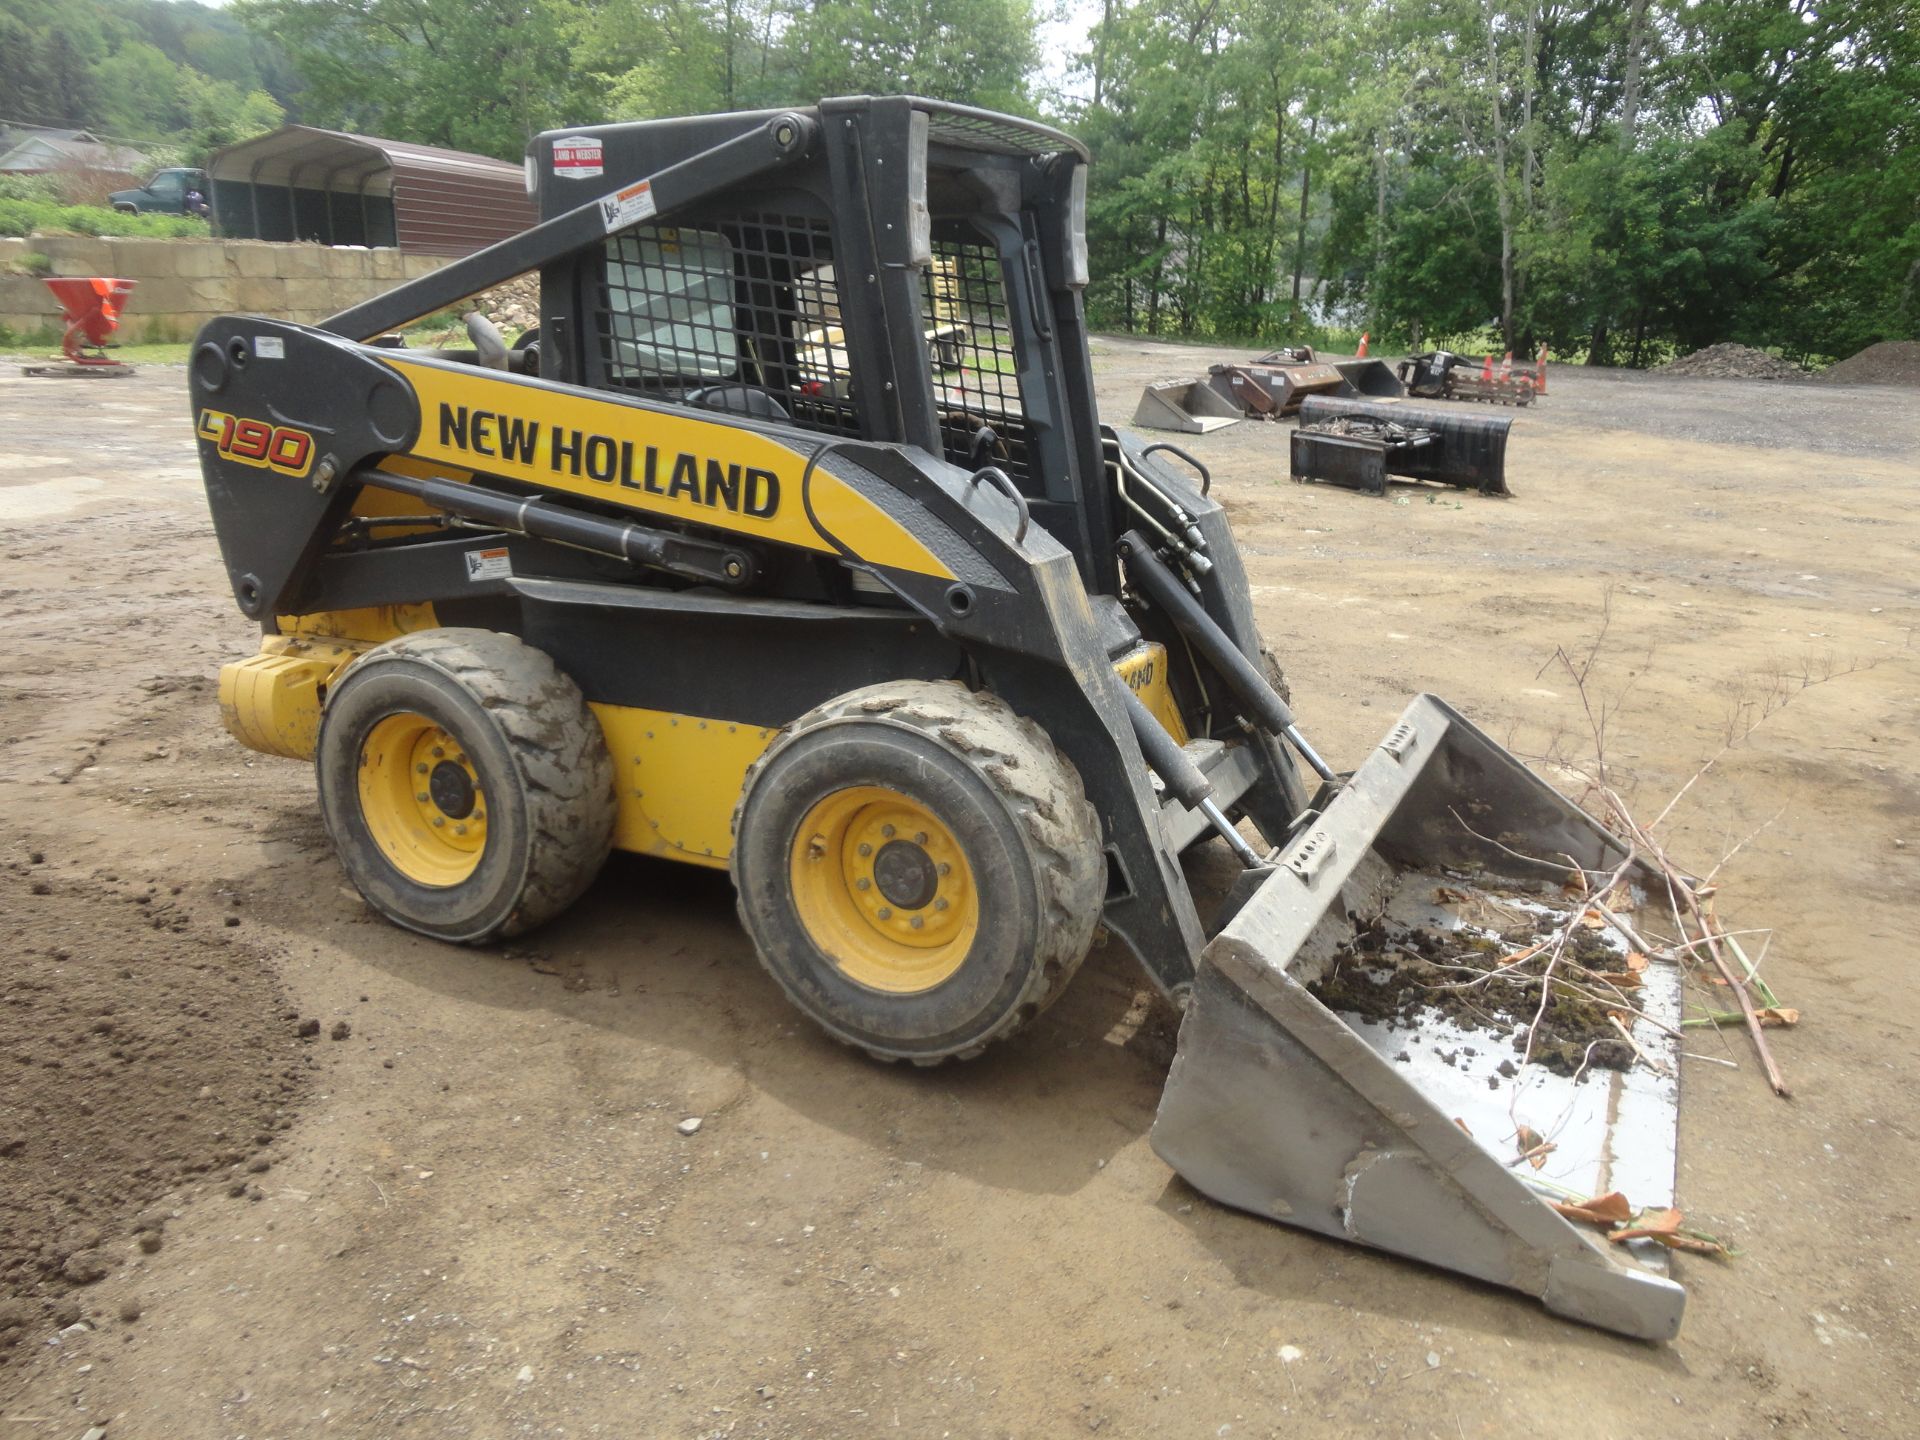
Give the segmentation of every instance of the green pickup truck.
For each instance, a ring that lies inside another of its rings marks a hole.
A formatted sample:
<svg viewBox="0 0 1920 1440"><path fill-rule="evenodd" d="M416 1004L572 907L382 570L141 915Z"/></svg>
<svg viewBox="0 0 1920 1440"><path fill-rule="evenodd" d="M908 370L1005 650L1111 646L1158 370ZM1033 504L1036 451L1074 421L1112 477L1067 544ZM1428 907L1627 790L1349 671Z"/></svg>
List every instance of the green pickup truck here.
<svg viewBox="0 0 1920 1440"><path fill-rule="evenodd" d="M211 189L206 172L191 168L168 168L157 171L142 187L110 193L108 200L114 210L129 213L154 213L208 216Z"/></svg>

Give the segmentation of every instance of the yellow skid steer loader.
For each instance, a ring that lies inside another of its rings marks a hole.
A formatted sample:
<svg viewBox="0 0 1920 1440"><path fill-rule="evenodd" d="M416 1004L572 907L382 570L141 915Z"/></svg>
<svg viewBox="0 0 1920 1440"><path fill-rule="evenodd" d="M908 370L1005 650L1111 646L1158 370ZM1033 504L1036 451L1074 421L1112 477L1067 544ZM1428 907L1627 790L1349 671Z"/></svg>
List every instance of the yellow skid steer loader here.
<svg viewBox="0 0 1920 1440"><path fill-rule="evenodd" d="M1570 869L1609 873L1627 860L1615 840L1440 701L1422 695L1350 774L1337 772L1303 737L1253 619L1242 562L1202 463L1099 423L1083 318L1087 152L1069 136L1029 121L920 99L851 97L800 109L611 125L539 136L527 154L539 225L312 327L241 315L215 319L197 337L188 379L210 507L236 602L264 631L259 653L224 668L219 695L229 729L253 749L311 760L339 861L369 903L397 924L456 943L484 944L548 921L583 892L613 848L731 872L744 925L772 979L825 1031L874 1058L928 1064L972 1057L1026 1025L1063 991L1103 927L1183 1012L1181 1043L1151 1143L1196 1188L1238 1208L1531 1292L1560 1314L1650 1339L1675 1334L1684 1296L1656 1263L1582 1234L1547 1202L1629 1184L1648 1206L1671 1196L1674 1088L1649 1070L1543 1075L1533 1108L1558 1115L1552 1165L1518 1171L1498 1149L1511 1117L1497 1046L1435 1039L1318 998L1363 933L1478 923L1437 903L1499 880L1552 900ZM510 344L476 315L468 351L408 350L397 328L530 269L539 271L540 324ZM1204 920L1181 855L1217 837L1245 867L1227 915ZM602 169L554 164L555 139L600 146Z"/></svg>

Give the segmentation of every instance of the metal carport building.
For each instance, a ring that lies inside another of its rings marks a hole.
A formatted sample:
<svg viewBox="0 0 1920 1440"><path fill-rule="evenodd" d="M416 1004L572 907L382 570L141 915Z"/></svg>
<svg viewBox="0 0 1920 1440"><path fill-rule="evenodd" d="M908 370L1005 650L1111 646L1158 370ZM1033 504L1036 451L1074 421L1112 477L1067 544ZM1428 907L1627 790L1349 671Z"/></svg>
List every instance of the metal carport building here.
<svg viewBox="0 0 1920 1440"><path fill-rule="evenodd" d="M537 223L537 207L526 191L523 167L476 154L297 125L215 151L208 164L215 231L224 237L397 248L408 253L462 256Z"/></svg>

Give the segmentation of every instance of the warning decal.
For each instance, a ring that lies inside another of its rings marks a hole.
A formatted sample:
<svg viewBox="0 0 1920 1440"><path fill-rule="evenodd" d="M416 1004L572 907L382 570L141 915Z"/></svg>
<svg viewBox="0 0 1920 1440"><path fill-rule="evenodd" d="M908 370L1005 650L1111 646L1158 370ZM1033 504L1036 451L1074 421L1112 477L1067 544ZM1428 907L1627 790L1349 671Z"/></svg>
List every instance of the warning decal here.
<svg viewBox="0 0 1920 1440"><path fill-rule="evenodd" d="M649 219L655 214L657 208L652 195L650 181L642 181L605 196L599 201L605 229L609 234Z"/></svg>
<svg viewBox="0 0 1920 1440"><path fill-rule="evenodd" d="M556 176L578 179L599 177L604 173L602 145L597 138L577 135L559 138L553 143L552 166Z"/></svg>
<svg viewBox="0 0 1920 1440"><path fill-rule="evenodd" d="M469 581L474 582L510 578L512 574L509 551L505 546L467 551L464 555Z"/></svg>

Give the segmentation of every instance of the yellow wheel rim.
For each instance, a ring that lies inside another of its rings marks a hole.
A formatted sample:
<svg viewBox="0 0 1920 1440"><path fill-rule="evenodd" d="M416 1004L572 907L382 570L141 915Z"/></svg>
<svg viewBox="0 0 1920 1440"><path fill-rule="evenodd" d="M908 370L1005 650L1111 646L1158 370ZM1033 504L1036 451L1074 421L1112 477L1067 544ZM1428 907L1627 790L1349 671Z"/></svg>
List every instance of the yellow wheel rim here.
<svg viewBox="0 0 1920 1440"><path fill-rule="evenodd" d="M361 746L357 791L364 821L378 849L407 879L424 886L443 888L459 885L474 873L485 849L487 800L472 761L452 734L424 715L405 711L384 717L372 727Z"/></svg>
<svg viewBox="0 0 1920 1440"><path fill-rule="evenodd" d="M894 994L913 994L933 989L950 978L964 963L978 929L979 903L971 866L955 837L932 811L902 793L876 785L838 791L815 804L800 823L790 854L790 879L798 916L816 945L848 979L874 990Z"/></svg>

